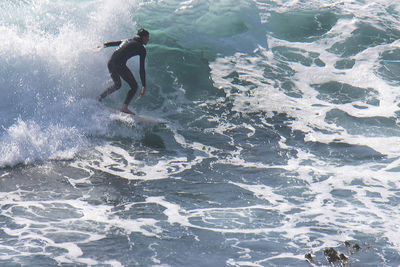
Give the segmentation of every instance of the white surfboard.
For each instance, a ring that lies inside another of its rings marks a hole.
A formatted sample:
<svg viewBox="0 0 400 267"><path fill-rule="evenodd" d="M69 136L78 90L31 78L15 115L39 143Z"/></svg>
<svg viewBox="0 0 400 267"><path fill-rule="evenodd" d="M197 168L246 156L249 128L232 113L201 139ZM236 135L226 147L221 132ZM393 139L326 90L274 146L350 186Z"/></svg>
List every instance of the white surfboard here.
<svg viewBox="0 0 400 267"><path fill-rule="evenodd" d="M99 105L101 108L110 112L126 118L130 118L134 121L138 123L153 124L167 124L167 122L163 120L159 119L144 115L140 115L136 114L134 115L122 112L122 111L104 106L103 105Z"/></svg>

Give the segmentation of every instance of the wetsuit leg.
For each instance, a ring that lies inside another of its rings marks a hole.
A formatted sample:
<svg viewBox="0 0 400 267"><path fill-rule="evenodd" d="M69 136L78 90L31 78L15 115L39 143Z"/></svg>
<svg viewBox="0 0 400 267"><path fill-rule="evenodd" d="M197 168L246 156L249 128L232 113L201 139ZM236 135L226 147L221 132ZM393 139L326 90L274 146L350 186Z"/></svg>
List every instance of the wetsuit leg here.
<svg viewBox="0 0 400 267"><path fill-rule="evenodd" d="M138 85L132 73L126 65L122 66L119 72L120 76L128 83L131 89L129 91L124 102L124 104L129 105L138 88Z"/></svg>
<svg viewBox="0 0 400 267"><path fill-rule="evenodd" d="M98 98L99 102L100 101L110 94L114 92L120 88L122 84L121 83L120 75L118 70L113 64L109 62L108 64L108 68L112 79L114 83L114 84L106 89Z"/></svg>

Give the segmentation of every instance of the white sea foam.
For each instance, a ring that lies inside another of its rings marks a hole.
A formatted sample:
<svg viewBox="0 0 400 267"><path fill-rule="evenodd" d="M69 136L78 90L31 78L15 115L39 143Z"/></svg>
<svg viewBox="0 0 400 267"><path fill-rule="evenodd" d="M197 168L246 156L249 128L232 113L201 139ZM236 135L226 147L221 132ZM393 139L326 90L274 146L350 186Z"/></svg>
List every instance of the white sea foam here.
<svg viewBox="0 0 400 267"><path fill-rule="evenodd" d="M1 32L0 37L0 58L1 64L0 71L2 84L0 89L3 96L0 101L2 118L0 122L4 131L0 132L0 137L2 141L0 166L31 163L38 160L55 159L70 159L85 147L85 137L100 134L112 134L107 125L112 122L112 118L93 106L94 102L86 101L85 98L95 98L108 84L109 77L106 66L107 57L110 51L97 51L97 47L109 40L126 38L127 34L133 35L136 26L132 19L132 10L138 7L137 1L105 1L72 3L63 1L53 2L46 1L15 3L11 1L2 2L1 8L0 25ZM116 25L118 20L118 32L108 25Z"/></svg>
<svg viewBox="0 0 400 267"><path fill-rule="evenodd" d="M70 159L74 157L76 150L81 138L78 132L73 128L69 128L60 127L57 125L51 125L44 129L41 129L39 125L32 121L25 122L19 119L15 124L8 129L7 134L0 139L0 155L2 155L0 162L0 166L12 166L21 162L26 164L31 163L37 160L58 159Z"/></svg>
<svg viewBox="0 0 400 267"><path fill-rule="evenodd" d="M65 250L68 252L54 258L58 263L81 263L91 265L99 264L99 262L90 258L84 257L82 250L76 243L84 244L97 241L106 237L109 229L114 228L121 229L127 235L133 232L138 232L146 236L157 236L160 232L160 228L156 225L157 221L153 219L139 218L136 220L123 220L113 215L112 207L105 205L98 205L94 206L90 204L83 199L79 200L68 200L56 201L50 200L36 201L38 200L30 201L20 199L20 195L25 196L29 193L22 190L16 193L1 193L2 207L8 207L2 210L2 216L11 220L21 226L15 229L7 228L3 230L7 235L15 237L17 242L12 246L0 244L2 250L9 250L19 254L28 256L30 253L26 248L30 246L33 249L39 249L44 252L46 248ZM13 258L14 253L8 256L1 254L0 259L4 260ZM114 266L118 266L118 260L110 261ZM17 216L16 212L18 211L25 211ZM31 231L35 228L40 228L40 231ZM46 211L51 213L46 215Z"/></svg>

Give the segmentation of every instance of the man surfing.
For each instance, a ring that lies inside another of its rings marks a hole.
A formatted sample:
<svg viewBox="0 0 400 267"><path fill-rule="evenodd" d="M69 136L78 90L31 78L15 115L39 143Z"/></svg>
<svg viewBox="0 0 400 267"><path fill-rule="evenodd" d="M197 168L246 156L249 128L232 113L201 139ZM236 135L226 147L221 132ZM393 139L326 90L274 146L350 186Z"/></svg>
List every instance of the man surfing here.
<svg viewBox="0 0 400 267"><path fill-rule="evenodd" d="M97 99L98 101L102 101L105 97L119 89L121 86L121 78L127 82L130 87L128 93L121 109L122 112L134 115L136 114L129 110L128 106L136 92L138 88L138 85L131 71L126 65L127 60L138 55L140 56L140 77L142 85L142 89L139 98L143 97L146 89L145 68L145 64L146 50L144 46L149 42L149 32L144 29L140 29L134 38L123 41L104 42L104 47L119 46L112 54L108 62L108 68L114 84L105 90Z"/></svg>

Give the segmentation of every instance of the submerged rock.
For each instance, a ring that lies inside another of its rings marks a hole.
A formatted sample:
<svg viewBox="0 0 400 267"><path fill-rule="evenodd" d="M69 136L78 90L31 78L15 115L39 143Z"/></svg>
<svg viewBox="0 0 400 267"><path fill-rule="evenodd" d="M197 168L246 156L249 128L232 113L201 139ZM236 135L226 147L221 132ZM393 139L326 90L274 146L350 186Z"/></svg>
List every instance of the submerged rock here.
<svg viewBox="0 0 400 267"><path fill-rule="evenodd" d="M352 247L351 244L349 241L346 241L344 242L345 246L349 248L349 252L352 254L353 254L361 249L360 245L357 243L355 243ZM369 244L368 246L367 244L367 248L370 248Z"/></svg>
<svg viewBox="0 0 400 267"><path fill-rule="evenodd" d="M361 248L357 243L353 245L353 249L356 251L360 250Z"/></svg>
<svg viewBox="0 0 400 267"><path fill-rule="evenodd" d="M349 256L346 255L337 250L340 248L336 248L330 247L331 248L327 248L323 249L323 254L330 265L337 266L339 265L344 266L352 263L356 259L353 259ZM317 258L319 257L314 255L314 257L311 253L307 253L304 255L306 260L313 266L317 265L318 266L325 266L327 263L320 262L321 258ZM361 250L363 248L357 243L353 243L353 244L349 241L345 241L344 244L347 249L349 254L347 255L352 255ZM370 249L371 247L370 245L366 245L364 249Z"/></svg>
<svg viewBox="0 0 400 267"><path fill-rule="evenodd" d="M328 248L330 249L325 249L324 251L324 255L325 255L329 263L333 263L337 262L341 260L339 256L337 251L333 248Z"/></svg>
<svg viewBox="0 0 400 267"><path fill-rule="evenodd" d="M310 262L314 263L315 262L311 254L312 253L307 253L306 255L305 253L305 258Z"/></svg>
<svg viewBox="0 0 400 267"><path fill-rule="evenodd" d="M342 253L339 255L340 260L343 261L347 261L348 259L348 257Z"/></svg>

